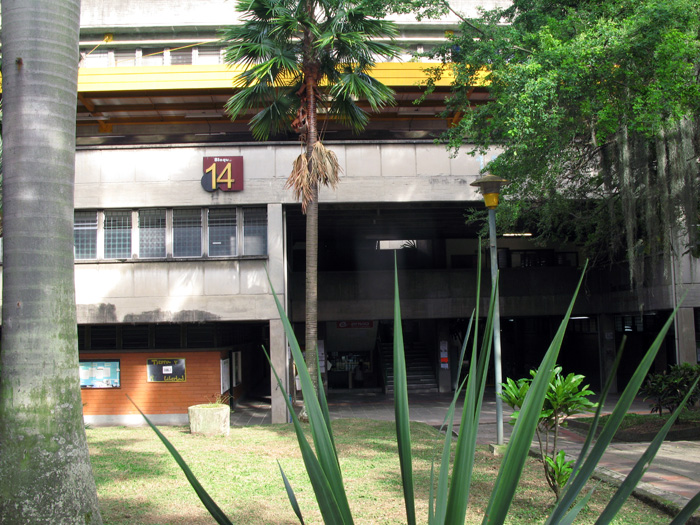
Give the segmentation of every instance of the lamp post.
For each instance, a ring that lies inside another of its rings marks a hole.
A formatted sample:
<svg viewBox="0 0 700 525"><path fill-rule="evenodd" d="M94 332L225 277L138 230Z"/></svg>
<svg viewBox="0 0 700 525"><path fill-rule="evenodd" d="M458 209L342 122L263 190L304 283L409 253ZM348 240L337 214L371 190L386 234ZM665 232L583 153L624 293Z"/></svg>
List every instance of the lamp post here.
<svg viewBox="0 0 700 525"><path fill-rule="evenodd" d="M495 214L501 187L509 182L505 179L488 173L470 184L479 188L488 209L492 285L496 282L498 269ZM500 326L500 316L499 295L498 292L495 296L493 328L494 367L496 402L497 436L497 445L504 445L503 426L503 413L502 400L500 396L502 390L501 386L502 380L501 353Z"/></svg>

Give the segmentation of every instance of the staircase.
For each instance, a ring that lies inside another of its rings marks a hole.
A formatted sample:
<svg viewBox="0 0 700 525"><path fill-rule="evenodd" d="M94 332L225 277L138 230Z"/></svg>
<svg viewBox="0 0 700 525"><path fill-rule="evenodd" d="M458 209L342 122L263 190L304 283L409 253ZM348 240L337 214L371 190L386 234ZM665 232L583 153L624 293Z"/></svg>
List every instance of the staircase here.
<svg viewBox="0 0 700 525"><path fill-rule="evenodd" d="M434 393L438 392L438 386L434 367L425 345L420 344L405 345L404 351L405 353L407 377L407 385L408 393ZM386 394L394 394L393 348L393 344L381 344L380 349L381 366L384 373L384 389Z"/></svg>

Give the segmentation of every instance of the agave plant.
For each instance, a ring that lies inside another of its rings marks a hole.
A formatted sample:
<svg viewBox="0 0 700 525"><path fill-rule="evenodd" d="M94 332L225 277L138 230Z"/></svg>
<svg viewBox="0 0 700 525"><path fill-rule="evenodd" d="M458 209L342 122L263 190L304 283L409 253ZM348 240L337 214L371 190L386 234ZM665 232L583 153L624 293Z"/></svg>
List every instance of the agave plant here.
<svg viewBox="0 0 700 525"><path fill-rule="evenodd" d="M473 315L462 346L460 365L466 351L468 341L472 341L469 373L456 390L444 421L445 434L440 463L434 466L431 482L428 524L463 524L466 517L480 414L484 392L492 339L493 299L499 287L494 283L480 352L474 320L478 318L478 308ZM280 379L274 372L291 414L302 455L324 522L328 524L353 524L353 519L348 502L333 436L328 408L323 388L316 394L301 351L282 306L275 295L275 299L297 366L310 422L313 448L309 442ZM570 315L583 278L583 274L559 328L532 380L507 446L483 520L483 524L500 524L505 521L535 434ZM604 386L591 428L566 484L546 523L566 525L572 523L593 492L580 496L636 395L675 316L674 311L643 358L597 440L593 443L601 410L610 386L610 381ZM407 385L399 298L398 273L395 267L394 345L395 409L398 450L406 511L406 520L409 525L416 524ZM597 523L609 523L632 492L657 452L667 433L697 384L697 379L685 398L621 485L600 516ZM210 513L221 524L231 523L196 480L183 460L169 442L149 421L151 426L178 462ZM456 403L463 390L465 394L453 465L449 468ZM670 525L684 524L700 506L700 492L681 511L672 521ZM284 485L295 513L303 525L303 517L290 483L280 466ZM477 284L477 306L480 291ZM614 369L621 359L619 354Z"/></svg>

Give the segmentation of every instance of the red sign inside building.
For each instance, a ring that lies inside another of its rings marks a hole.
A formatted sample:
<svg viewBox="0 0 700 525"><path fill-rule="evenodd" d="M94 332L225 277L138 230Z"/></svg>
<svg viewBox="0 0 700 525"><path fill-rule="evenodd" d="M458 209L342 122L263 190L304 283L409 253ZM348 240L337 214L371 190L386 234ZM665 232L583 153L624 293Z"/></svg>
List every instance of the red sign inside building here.
<svg viewBox="0 0 700 525"><path fill-rule="evenodd" d="M209 192L213 192L217 190L226 191L243 191L243 156L234 156L232 157L203 157L203 175L201 181L202 187Z"/></svg>
<svg viewBox="0 0 700 525"><path fill-rule="evenodd" d="M366 329L373 328L373 321L338 321L336 326L340 329Z"/></svg>

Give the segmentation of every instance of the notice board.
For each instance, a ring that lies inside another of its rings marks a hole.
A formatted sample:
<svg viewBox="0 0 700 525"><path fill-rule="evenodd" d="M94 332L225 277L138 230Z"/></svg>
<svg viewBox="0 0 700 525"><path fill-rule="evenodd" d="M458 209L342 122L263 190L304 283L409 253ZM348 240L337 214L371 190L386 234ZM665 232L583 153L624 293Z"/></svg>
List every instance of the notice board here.
<svg viewBox="0 0 700 525"><path fill-rule="evenodd" d="M80 360L79 364L80 384L82 388L120 388L120 361L117 359L110 360Z"/></svg>
<svg viewBox="0 0 700 525"><path fill-rule="evenodd" d="M186 367L184 358L153 358L147 360L147 382L186 382Z"/></svg>

